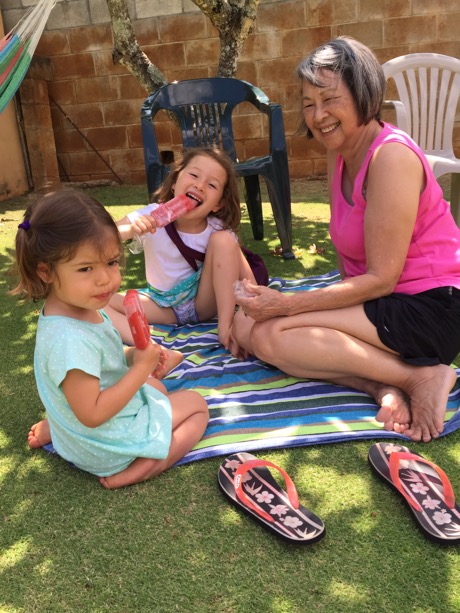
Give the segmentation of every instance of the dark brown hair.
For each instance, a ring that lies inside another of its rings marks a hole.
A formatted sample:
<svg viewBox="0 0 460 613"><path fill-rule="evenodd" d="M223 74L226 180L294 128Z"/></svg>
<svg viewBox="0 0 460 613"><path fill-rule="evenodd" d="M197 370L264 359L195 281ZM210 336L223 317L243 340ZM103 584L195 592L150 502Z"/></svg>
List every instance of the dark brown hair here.
<svg viewBox="0 0 460 613"><path fill-rule="evenodd" d="M380 113L385 93L386 83L383 70L373 51L352 37L340 36L314 49L308 56L301 61L297 67L297 75L300 79L318 87L322 87L321 78L321 70L328 70L338 74L350 92L354 101L360 124L365 126L373 119L380 120ZM306 127L308 139L313 137L310 130Z"/></svg>
<svg viewBox="0 0 460 613"><path fill-rule="evenodd" d="M45 263L50 272L54 272L57 262L70 260L82 243L90 242L99 247L100 251L104 252L107 236L118 241L122 253L120 237L114 220L101 203L85 193L72 189L64 189L38 197L27 209L24 215L24 221L19 225L16 237L16 267L19 278L19 285L10 292L15 295L22 295L27 298L38 299L47 298L51 287L41 279L37 271L39 263Z"/></svg>
<svg viewBox="0 0 460 613"><path fill-rule="evenodd" d="M223 192L221 208L216 212L212 212L211 215L221 220L225 229L230 229L236 233L239 231L241 219L241 211L239 193L237 180L233 162L229 156L220 149L204 147L185 150L180 158L175 163L171 171L167 176L161 187L152 195L152 199L161 202L165 202L174 197L173 186L176 182L179 174L196 156L205 156L218 162L227 174L227 180Z"/></svg>

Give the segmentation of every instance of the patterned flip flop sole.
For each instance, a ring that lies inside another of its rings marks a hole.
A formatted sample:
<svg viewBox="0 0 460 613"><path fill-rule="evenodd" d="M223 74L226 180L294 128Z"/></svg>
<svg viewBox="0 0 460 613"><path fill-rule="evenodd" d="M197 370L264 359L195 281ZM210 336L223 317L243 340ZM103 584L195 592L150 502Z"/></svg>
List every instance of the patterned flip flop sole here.
<svg viewBox="0 0 460 613"><path fill-rule="evenodd" d="M444 471L418 454L401 445L390 443L378 443L371 446L368 457L371 467L378 477L401 494L412 513L417 525L425 536L438 543L445 544L460 544L460 509L456 504L452 487Z"/></svg>
<svg viewBox="0 0 460 613"><path fill-rule="evenodd" d="M297 496L294 485L289 477L283 470L271 463L259 460L253 455L246 453L236 453L226 458L221 464L218 474L218 484L223 493L235 506L248 514L265 528L290 543L311 544L318 541L324 537L326 533L325 526L319 517L298 503ZM288 493L281 489L266 466L274 468L282 473L288 486Z"/></svg>

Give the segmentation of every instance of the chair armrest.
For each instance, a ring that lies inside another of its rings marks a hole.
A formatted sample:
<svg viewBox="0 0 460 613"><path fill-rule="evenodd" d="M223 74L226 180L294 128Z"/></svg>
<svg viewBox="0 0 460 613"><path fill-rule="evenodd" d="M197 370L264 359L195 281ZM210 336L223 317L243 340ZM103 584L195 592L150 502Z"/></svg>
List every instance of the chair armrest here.
<svg viewBox="0 0 460 613"><path fill-rule="evenodd" d="M271 147L272 151L277 151L281 150L286 151L286 143L283 117L282 112L281 104L269 103L269 126Z"/></svg>
<svg viewBox="0 0 460 613"><path fill-rule="evenodd" d="M406 109L404 105L401 101L385 100L382 105L382 110L395 110L396 114L396 123L397 127L406 132L410 135L410 130L409 121L407 115Z"/></svg>

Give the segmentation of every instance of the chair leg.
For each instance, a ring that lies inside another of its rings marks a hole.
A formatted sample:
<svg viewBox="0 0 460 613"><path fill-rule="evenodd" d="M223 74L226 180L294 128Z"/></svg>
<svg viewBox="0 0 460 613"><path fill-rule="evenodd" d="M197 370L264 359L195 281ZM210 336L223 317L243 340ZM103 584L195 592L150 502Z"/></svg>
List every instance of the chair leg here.
<svg viewBox="0 0 460 613"><path fill-rule="evenodd" d="M260 190L259 175L251 175L244 178L245 192L245 197L253 234L254 240L262 240L264 237L263 218L261 194Z"/></svg>
<svg viewBox="0 0 460 613"><path fill-rule="evenodd" d="M271 175L266 177L267 185L271 204L284 258L288 260L295 259L292 249L292 226L291 203L291 197L289 175L287 157L283 155L273 162Z"/></svg>
<svg viewBox="0 0 460 613"><path fill-rule="evenodd" d="M456 173L451 175L451 194L450 201L451 211L455 221L460 228L460 174Z"/></svg>

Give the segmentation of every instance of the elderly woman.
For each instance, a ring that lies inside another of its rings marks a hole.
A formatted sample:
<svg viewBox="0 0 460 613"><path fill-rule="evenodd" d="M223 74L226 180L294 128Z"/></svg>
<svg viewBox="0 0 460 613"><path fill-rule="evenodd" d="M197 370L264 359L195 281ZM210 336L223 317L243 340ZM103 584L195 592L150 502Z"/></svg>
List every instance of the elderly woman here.
<svg viewBox="0 0 460 613"><path fill-rule="evenodd" d="M456 382L456 373L449 365L460 350L460 234L424 154L410 137L393 126L379 120L385 88L385 79L381 67L372 51L354 39L339 37L317 48L298 65L297 73L302 82L303 114L308 136L316 138L327 150L331 210L330 235L335 248L342 279L333 285L315 291L286 294L244 282L244 289L254 295L236 300L242 306L234 322L234 335L243 349L293 376L325 380L367 392L381 405L376 417L386 429L405 434L415 441L429 441L442 433L449 392Z"/></svg>

